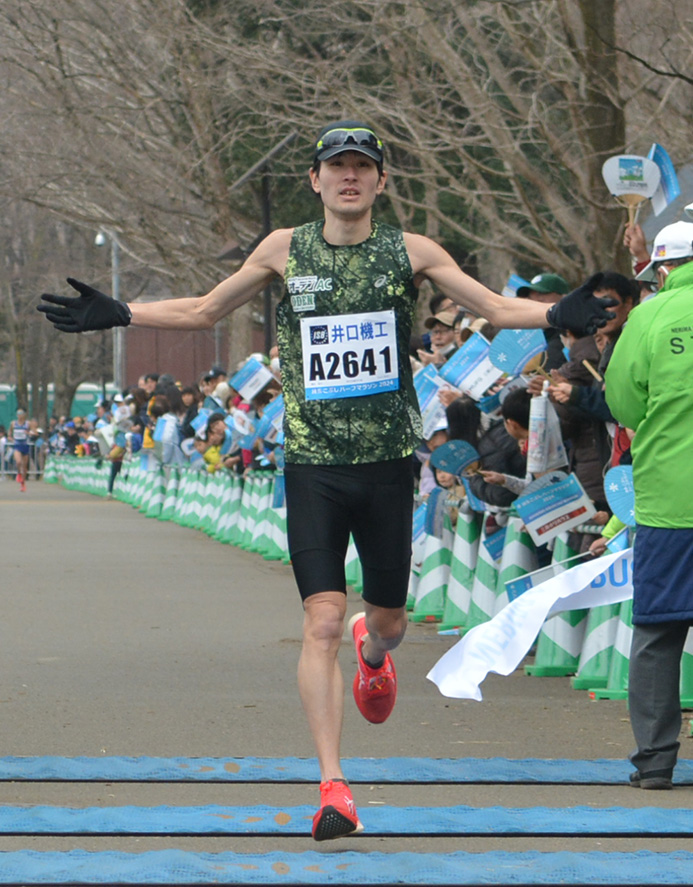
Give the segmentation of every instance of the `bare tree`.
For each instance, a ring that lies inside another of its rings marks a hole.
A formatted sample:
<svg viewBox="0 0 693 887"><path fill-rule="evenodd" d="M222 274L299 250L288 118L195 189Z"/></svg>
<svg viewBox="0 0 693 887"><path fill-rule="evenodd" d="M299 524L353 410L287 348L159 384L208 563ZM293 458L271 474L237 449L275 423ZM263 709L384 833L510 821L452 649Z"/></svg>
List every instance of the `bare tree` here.
<svg viewBox="0 0 693 887"><path fill-rule="evenodd" d="M274 226L304 222L318 211L303 191L311 139L325 120L351 116L373 121L384 136L392 173L383 215L440 240L458 259L499 289L510 272L558 271L575 284L595 269L615 265L624 216L606 192L599 173L605 157L626 150L644 154L653 140L663 142L678 164L690 159L690 109L686 91L691 52L691 12L673 0L618 4L613 0L345 0L313 0L307 7L296 0L118 0L5 0L0 9L0 194L6 200L24 202L93 234L100 225L112 229L127 248L127 295L201 293L230 269L215 258L230 240L247 246L262 229L258 183L232 191L232 184L276 143L295 130L302 135L273 166ZM104 264L86 251L83 265L108 281ZM244 324L234 321L237 338L251 324L249 307ZM28 292L45 270L18 288ZM27 257L38 251L25 244Z"/></svg>
<svg viewBox="0 0 693 887"><path fill-rule="evenodd" d="M8 351L3 367L5 378L13 378L16 382L18 401L25 406L32 405L32 414L45 423L47 418L49 384L55 383L55 411L67 412L77 387L81 382L110 376L111 357L111 333L101 333L67 337L54 331L36 311L37 295L43 291L63 287L66 270L70 265L83 263L92 249L84 233L40 211L25 202L18 201L6 205L0 225L0 304L5 323L0 334L0 342Z"/></svg>

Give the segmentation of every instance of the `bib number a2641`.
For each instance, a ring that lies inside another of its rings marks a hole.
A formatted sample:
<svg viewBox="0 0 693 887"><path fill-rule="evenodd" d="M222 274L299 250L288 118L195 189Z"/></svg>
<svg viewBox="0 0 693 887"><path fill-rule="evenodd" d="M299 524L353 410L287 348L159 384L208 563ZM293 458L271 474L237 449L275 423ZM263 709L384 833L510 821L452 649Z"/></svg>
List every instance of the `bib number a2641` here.
<svg viewBox="0 0 693 887"><path fill-rule="evenodd" d="M354 397L394 390L399 387L399 373L396 342L396 324L394 310L370 313L306 318L301 319L301 332L303 352L303 367L306 396L308 400Z"/></svg>

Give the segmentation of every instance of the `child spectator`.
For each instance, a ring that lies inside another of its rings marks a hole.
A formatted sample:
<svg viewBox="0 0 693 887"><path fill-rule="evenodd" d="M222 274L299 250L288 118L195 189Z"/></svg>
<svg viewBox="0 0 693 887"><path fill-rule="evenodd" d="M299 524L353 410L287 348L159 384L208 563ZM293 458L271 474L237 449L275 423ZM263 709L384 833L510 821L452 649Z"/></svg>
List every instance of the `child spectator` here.
<svg viewBox="0 0 693 887"><path fill-rule="evenodd" d="M174 464L182 464L185 460L180 445L180 436L178 418L172 410L169 399L164 395L157 395L153 398L150 408L150 414L155 423L155 430L156 442L155 451L159 458L161 463L165 465ZM158 429L159 422L162 427Z"/></svg>
<svg viewBox="0 0 693 887"><path fill-rule="evenodd" d="M212 473L225 467L221 452L226 433L225 414L217 412L209 416L206 426L198 431L195 437L195 448L202 456L207 472Z"/></svg>
<svg viewBox="0 0 693 887"><path fill-rule="evenodd" d="M508 507L526 486L526 461L529 433L529 419L531 395L526 388L510 390L501 403L502 423L496 423L480 438L477 447L480 457L480 474L472 476L469 480L470 488L475 495L490 506L503 508Z"/></svg>

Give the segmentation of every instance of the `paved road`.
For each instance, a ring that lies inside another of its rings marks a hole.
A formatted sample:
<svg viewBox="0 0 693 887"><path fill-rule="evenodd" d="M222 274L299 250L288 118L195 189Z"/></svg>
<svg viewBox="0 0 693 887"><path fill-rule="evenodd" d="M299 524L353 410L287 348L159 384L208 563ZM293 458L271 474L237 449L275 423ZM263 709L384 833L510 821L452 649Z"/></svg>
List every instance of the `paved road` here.
<svg viewBox="0 0 693 887"><path fill-rule="evenodd" d="M0 756L313 756L313 751L300 709L295 680L302 616L290 568L213 541L200 532L146 518L129 506L33 481L23 495L15 482L0 482L0 542L2 554L2 643L0 647ZM484 702L445 700L424 675L454 639L438 637L433 626L413 624L396 657L401 692L395 712L384 726L367 725L348 699L343 748L344 757L391 756L546 758L624 758L632 743L625 702L595 701L570 688L568 679L526 677L520 670L508 678L492 676L483 684ZM0 804L120 805L315 804L318 789L310 785L201 785L0 783ZM637 792L625 786L365 786L354 788L358 805L652 806L691 807L693 787L669 793ZM364 836L319 848L435 851L505 849L693 849L693 842L683 839L527 839L369 838ZM251 851L316 849L316 845L304 838L3 838L0 849L145 849L175 846L182 849ZM346 640L340 656L349 682L356 659ZM358 596L349 596L349 613L359 610ZM690 739L684 738L684 757L693 757Z"/></svg>

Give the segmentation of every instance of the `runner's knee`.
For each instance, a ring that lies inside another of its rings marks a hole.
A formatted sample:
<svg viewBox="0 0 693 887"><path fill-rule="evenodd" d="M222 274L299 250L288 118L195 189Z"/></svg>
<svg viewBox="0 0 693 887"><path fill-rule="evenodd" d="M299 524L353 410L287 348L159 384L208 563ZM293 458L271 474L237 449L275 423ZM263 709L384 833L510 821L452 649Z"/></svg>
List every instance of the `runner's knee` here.
<svg viewBox="0 0 693 887"><path fill-rule="evenodd" d="M308 597L304 603L304 625L303 632L304 642L326 648L341 644L344 628L344 619L346 608L345 596L338 592L329 592Z"/></svg>

